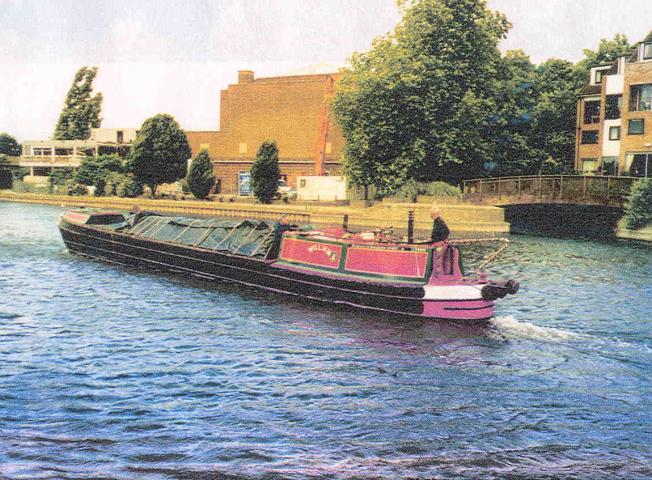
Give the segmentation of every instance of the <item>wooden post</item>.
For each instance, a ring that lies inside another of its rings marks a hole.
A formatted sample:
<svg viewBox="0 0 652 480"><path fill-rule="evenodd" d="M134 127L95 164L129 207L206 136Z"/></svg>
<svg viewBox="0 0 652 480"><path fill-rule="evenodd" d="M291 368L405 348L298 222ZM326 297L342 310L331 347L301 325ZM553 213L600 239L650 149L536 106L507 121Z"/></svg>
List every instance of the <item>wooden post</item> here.
<svg viewBox="0 0 652 480"><path fill-rule="evenodd" d="M610 183L611 177L607 177L607 190L606 199L608 200L610 196Z"/></svg>
<svg viewBox="0 0 652 480"><path fill-rule="evenodd" d="M407 239L408 243L413 243L414 235L414 210L409 210L408 214Z"/></svg>
<svg viewBox="0 0 652 480"><path fill-rule="evenodd" d="M521 198L521 178L519 175L517 182L517 192L518 198Z"/></svg>
<svg viewBox="0 0 652 480"><path fill-rule="evenodd" d="M349 215L348 214L344 214L343 219L343 227L342 227L344 232L348 232L349 219Z"/></svg>
<svg viewBox="0 0 652 480"><path fill-rule="evenodd" d="M587 177L585 176L582 177L583 183L583 187L582 185L583 193L582 198L584 199L586 198L587 182Z"/></svg>
<svg viewBox="0 0 652 480"><path fill-rule="evenodd" d="M482 185L483 185L482 180L479 180L478 185L478 191L480 195L481 200L483 196L483 192Z"/></svg>
<svg viewBox="0 0 652 480"><path fill-rule="evenodd" d="M501 180L499 179L496 180L497 182L498 197L500 200L501 196Z"/></svg>
<svg viewBox="0 0 652 480"><path fill-rule="evenodd" d="M561 200L563 196L563 176L560 176L560 188L559 199Z"/></svg>

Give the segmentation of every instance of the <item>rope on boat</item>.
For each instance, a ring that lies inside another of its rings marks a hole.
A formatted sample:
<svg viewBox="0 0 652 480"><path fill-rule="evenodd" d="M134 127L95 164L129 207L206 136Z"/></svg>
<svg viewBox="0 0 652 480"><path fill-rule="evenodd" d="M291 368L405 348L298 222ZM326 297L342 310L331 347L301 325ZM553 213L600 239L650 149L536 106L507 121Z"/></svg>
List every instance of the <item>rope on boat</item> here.
<svg viewBox="0 0 652 480"><path fill-rule="evenodd" d="M486 256L484 261L477 267L475 273L481 272L486 266L497 258L507 248L510 241L506 238L494 237L489 238L477 239L469 239L449 240L448 243L456 245L471 244L487 243L494 242L500 242L504 244L499 248L492 254L488 256Z"/></svg>

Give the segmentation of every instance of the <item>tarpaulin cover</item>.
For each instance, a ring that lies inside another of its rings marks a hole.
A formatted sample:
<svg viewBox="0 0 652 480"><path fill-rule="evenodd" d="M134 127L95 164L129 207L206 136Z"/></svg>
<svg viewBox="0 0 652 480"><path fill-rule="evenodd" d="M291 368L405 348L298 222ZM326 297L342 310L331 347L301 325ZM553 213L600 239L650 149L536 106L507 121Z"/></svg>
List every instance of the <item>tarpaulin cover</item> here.
<svg viewBox="0 0 652 480"><path fill-rule="evenodd" d="M130 225L123 229L123 232L140 237L175 243L245 256L264 258L274 242L274 224L269 222L254 220L232 220L200 219L184 217L174 217L146 215L136 214L130 219Z"/></svg>

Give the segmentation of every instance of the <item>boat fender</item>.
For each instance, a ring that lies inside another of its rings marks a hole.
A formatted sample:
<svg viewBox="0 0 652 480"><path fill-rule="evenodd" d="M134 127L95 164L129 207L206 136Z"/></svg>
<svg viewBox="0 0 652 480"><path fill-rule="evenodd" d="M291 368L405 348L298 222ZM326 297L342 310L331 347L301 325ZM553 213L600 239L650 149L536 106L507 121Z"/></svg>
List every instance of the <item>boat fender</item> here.
<svg viewBox="0 0 652 480"><path fill-rule="evenodd" d="M518 281L511 279L506 282L505 286L509 294L515 294L518 292L520 285Z"/></svg>

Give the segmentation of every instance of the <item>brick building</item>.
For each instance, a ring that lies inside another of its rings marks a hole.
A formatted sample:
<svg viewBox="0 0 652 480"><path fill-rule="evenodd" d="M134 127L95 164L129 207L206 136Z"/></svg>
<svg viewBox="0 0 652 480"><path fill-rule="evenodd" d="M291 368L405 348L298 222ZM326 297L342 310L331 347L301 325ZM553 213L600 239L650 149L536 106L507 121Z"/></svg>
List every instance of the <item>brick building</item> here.
<svg viewBox="0 0 652 480"><path fill-rule="evenodd" d="M580 94L577 107L577 123L575 169L584 173L595 173L643 176L652 176L652 31L646 38L638 44L630 55L620 57L612 64L592 68L589 81Z"/></svg>
<svg viewBox="0 0 652 480"><path fill-rule="evenodd" d="M276 140L279 150L279 164L282 177L293 187L298 176L341 173L340 154L345 143L340 129L329 114L328 101L332 97L337 74L321 74L275 77L255 79L252 70L238 71L238 82L221 91L219 127L218 131L186 131L194 158L201 148L207 148L214 163L214 169L220 191L227 194L244 193L243 187L258 149L265 140Z"/></svg>

